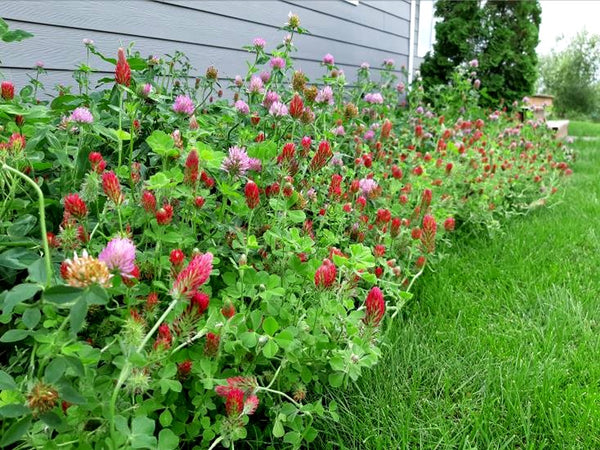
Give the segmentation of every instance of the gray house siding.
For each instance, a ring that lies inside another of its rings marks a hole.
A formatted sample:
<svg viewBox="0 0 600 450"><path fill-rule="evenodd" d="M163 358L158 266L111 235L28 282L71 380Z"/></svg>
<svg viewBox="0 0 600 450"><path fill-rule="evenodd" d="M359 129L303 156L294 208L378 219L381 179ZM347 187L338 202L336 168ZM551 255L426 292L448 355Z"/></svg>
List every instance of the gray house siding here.
<svg viewBox="0 0 600 450"><path fill-rule="evenodd" d="M241 47L259 36L267 40L267 48L273 48L285 36L279 29L286 20L289 11L297 13L310 34L297 37L296 66L314 78L324 73L319 61L326 52L334 55L337 65L344 70L350 80L354 79L358 67L366 60L376 74L385 58L393 58L397 67L408 67L411 1L360 0L358 6L343 0L303 1L280 0L258 1L140 0L110 1L54 0L11 1L0 0L0 14L11 26L32 32L35 37L19 43L0 44L0 70L5 77L21 85L27 82L27 75L37 61L43 61L49 73L43 80L48 87L56 83L73 84L71 73L85 58L86 52L81 40L91 38L99 50L114 57L118 46L133 43L142 56L171 54L176 50L184 51L200 75L210 65L217 67L221 78L231 78L246 71L245 61L250 55ZM113 72L111 65L94 57L92 64L100 77Z"/></svg>

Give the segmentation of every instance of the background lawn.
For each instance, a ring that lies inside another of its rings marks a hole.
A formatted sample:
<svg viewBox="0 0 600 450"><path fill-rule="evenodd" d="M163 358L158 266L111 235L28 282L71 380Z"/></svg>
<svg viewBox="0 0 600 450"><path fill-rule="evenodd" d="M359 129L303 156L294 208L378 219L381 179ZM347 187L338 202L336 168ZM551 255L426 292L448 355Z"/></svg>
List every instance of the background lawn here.
<svg viewBox="0 0 600 450"><path fill-rule="evenodd" d="M569 135L577 137L583 136L600 138L600 123L596 123L579 121L570 121L569 126Z"/></svg>
<svg viewBox="0 0 600 450"><path fill-rule="evenodd" d="M392 449L405 448L508 448L512 449L573 448L600 448L600 141L576 139L573 145L578 153L573 175L550 208L542 208L510 221L495 238L462 236L458 238L451 256L419 282L414 301L408 306L404 320L398 322L382 361L356 385L329 395L339 404L340 422L319 422L319 428L325 429L320 448ZM569 131L572 136L600 136L600 124L572 122Z"/></svg>

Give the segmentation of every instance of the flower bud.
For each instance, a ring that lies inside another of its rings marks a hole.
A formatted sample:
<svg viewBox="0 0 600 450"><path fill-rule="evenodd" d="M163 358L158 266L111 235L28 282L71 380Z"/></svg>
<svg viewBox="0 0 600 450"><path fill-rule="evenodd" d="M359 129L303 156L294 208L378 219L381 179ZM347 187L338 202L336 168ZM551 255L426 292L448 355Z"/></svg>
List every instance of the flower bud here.
<svg viewBox="0 0 600 450"><path fill-rule="evenodd" d="M0 85L1 97L5 100L12 100L14 97L14 92L15 88L13 83L9 81L3 81Z"/></svg>

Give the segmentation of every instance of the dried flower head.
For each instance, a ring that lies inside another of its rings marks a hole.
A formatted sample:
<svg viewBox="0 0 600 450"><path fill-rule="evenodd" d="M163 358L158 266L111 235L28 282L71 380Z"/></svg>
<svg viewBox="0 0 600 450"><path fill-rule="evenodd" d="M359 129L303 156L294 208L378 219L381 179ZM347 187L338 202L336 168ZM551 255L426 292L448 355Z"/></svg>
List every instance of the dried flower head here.
<svg viewBox="0 0 600 450"><path fill-rule="evenodd" d="M356 117L358 114L358 108L352 103L347 103L344 108L344 115L345 119L350 119Z"/></svg>
<svg viewBox="0 0 600 450"><path fill-rule="evenodd" d="M299 71L295 71L292 77L292 86L295 91L299 92L303 92L307 81L307 77L306 76L303 72Z"/></svg>
<svg viewBox="0 0 600 450"><path fill-rule="evenodd" d="M304 90L304 96L307 102L311 103L314 102L318 94L318 88L315 86L306 86Z"/></svg>
<svg viewBox="0 0 600 450"><path fill-rule="evenodd" d="M61 275L70 286L82 288L95 284L105 287L109 287L112 276L109 271L108 267L104 262L92 257L88 255L87 251L84 249L80 258L75 252L73 259L66 259L61 265Z"/></svg>
<svg viewBox="0 0 600 450"><path fill-rule="evenodd" d="M218 77L218 70L213 66L209 66L206 70L206 77L207 79L212 81L216 81Z"/></svg>
<svg viewBox="0 0 600 450"><path fill-rule="evenodd" d="M297 29L300 25L300 19L298 15L290 11L288 14L288 21L285 25L290 27L292 29Z"/></svg>
<svg viewBox="0 0 600 450"><path fill-rule="evenodd" d="M52 386L43 382L38 381L31 389L27 396L27 402L28 406L32 411L35 416L48 412L57 406L59 395L57 390Z"/></svg>

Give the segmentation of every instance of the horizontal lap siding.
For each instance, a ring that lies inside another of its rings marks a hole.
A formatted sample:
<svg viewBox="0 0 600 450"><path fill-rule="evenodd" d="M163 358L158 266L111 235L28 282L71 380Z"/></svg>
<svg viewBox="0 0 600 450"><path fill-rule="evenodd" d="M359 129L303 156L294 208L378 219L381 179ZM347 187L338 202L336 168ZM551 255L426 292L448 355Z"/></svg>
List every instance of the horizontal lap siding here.
<svg viewBox="0 0 600 450"><path fill-rule="evenodd" d="M327 15L309 8L316 2L303 2L308 7L301 7L283 2L271 1L206 1L184 0L157 0L161 2L198 11L209 12L229 17L234 17L248 22L264 24L276 29L280 28L286 20L289 12L293 11L301 17L301 26L307 28L311 34L320 37L330 40L378 49L390 53L404 53L408 45L408 32L404 37L390 34L364 25L360 23L353 23L349 21L350 17L338 17ZM357 8L349 3L348 8ZM279 41L284 36L279 32Z"/></svg>
<svg viewBox="0 0 600 450"><path fill-rule="evenodd" d="M402 36L408 39L409 35L409 18L408 14L405 18L396 17L379 9L369 6L362 0L357 7L345 1L317 0L304 1L296 0L282 0L282 2L291 6L291 10L301 13L303 9L306 9L318 12L328 17L333 17L342 19L349 23L358 24L378 30L380 30L390 35L397 35Z"/></svg>
<svg viewBox="0 0 600 450"><path fill-rule="evenodd" d="M410 20L410 1L400 0L363 0L362 3L369 7L382 11L386 13L405 20Z"/></svg>
<svg viewBox="0 0 600 450"><path fill-rule="evenodd" d="M377 70L385 58L393 58L399 65L407 65L409 24L397 14L404 14L403 8L394 8L389 12L363 4L356 6L341 0L301 2L281 1L194 1L171 0L115 1L110 2L70 0L56 1L14 1L0 0L0 14L13 27L33 32L34 38L0 47L1 67L10 68L10 74L18 80L26 81L26 74L38 59L43 61L51 74L51 79L73 85L70 72L85 59L84 38L93 39L98 49L109 56L115 56L117 47L134 41L136 50L144 57L153 54L161 55L179 50L186 54L197 71L193 74L203 73L210 64L217 67L221 78L231 78L246 71L245 60L251 56L240 47L250 43L254 37L260 36L267 40L269 50L282 40L284 34L279 29L287 18L287 13L291 10L300 16L302 23L312 34L297 36L295 42L299 49L294 54L296 65L310 76L317 77L324 73L319 61L325 53L333 54L337 63L347 74L349 80L355 79L356 70L364 60ZM110 65L94 57L92 63L93 68L109 73L114 69ZM382 6L392 6L397 2L382 2Z"/></svg>

